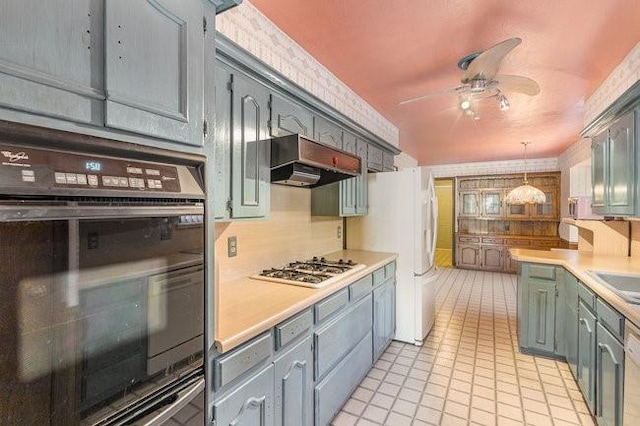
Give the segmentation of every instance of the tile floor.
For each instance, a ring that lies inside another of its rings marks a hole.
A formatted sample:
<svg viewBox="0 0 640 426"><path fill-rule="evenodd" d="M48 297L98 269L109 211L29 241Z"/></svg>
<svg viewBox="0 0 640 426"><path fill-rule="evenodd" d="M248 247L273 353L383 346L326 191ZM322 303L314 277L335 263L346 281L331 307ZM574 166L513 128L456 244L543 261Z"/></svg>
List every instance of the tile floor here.
<svg viewBox="0 0 640 426"><path fill-rule="evenodd" d="M393 426L420 425L595 425L566 363L522 354L518 350L516 324L516 275L443 268L436 295L437 317L434 327L422 347L394 341L377 362L332 422L334 426L389 425Z"/></svg>

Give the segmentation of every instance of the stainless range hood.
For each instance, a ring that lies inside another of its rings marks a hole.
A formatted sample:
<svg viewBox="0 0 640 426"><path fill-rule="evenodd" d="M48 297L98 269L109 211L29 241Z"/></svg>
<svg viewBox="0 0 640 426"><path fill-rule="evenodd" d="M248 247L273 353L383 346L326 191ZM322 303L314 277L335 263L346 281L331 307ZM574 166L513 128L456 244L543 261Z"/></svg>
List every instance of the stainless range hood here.
<svg viewBox="0 0 640 426"><path fill-rule="evenodd" d="M356 156L347 152L316 142L302 135L294 134L271 139L271 183L302 187L315 187L360 175L361 171L361 160Z"/></svg>

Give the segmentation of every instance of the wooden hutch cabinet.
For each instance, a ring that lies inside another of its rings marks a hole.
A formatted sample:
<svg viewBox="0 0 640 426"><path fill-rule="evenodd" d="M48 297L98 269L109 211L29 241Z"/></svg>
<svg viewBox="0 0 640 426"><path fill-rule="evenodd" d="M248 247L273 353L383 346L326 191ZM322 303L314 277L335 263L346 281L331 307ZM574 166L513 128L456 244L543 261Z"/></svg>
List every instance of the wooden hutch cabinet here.
<svg viewBox="0 0 640 426"><path fill-rule="evenodd" d="M541 249L548 249L561 246L558 230L560 219L559 195L560 191L560 172L530 173L528 177L530 184L542 190L546 196L545 204L507 205L504 200L510 190L522 184L523 178L522 174L470 176L456 178L456 219L457 223L455 261L456 266L460 268L513 272L517 272L517 262L510 258L509 248L514 247Z"/></svg>

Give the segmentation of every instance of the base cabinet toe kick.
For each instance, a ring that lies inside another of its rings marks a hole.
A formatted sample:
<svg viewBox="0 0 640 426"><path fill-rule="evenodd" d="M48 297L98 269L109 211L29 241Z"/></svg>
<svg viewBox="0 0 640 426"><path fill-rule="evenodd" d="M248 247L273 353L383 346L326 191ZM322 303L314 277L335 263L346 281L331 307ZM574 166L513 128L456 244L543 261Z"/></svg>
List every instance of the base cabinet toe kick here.
<svg viewBox="0 0 640 426"><path fill-rule="evenodd" d="M391 302L395 300L395 262L390 262L372 273L339 290L238 347L211 360L214 391L211 400L216 426L246 425L267 426L324 426L329 424L372 367L374 361L389 345L393 337L392 332L395 328L395 310L390 306L385 310L376 309L374 304L382 290L386 296L384 300Z"/></svg>

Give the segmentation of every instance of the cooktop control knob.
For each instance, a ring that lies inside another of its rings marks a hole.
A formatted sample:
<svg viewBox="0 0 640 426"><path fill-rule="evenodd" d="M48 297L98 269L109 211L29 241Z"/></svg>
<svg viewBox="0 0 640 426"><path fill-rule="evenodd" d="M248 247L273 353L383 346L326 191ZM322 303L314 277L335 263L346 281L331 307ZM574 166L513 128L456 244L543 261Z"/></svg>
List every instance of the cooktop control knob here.
<svg viewBox="0 0 640 426"><path fill-rule="evenodd" d="M350 259L348 259L347 262L348 265L352 265L355 263Z"/></svg>
<svg viewBox="0 0 640 426"><path fill-rule="evenodd" d="M317 256L313 256L312 261L314 262L318 262L318 258Z"/></svg>
<svg viewBox="0 0 640 426"><path fill-rule="evenodd" d="M344 262L344 260L343 259L339 259L338 262L338 264L343 264Z"/></svg>
<svg viewBox="0 0 640 426"><path fill-rule="evenodd" d="M320 262L324 263L326 262L326 258L325 257L321 257L320 260Z"/></svg>

